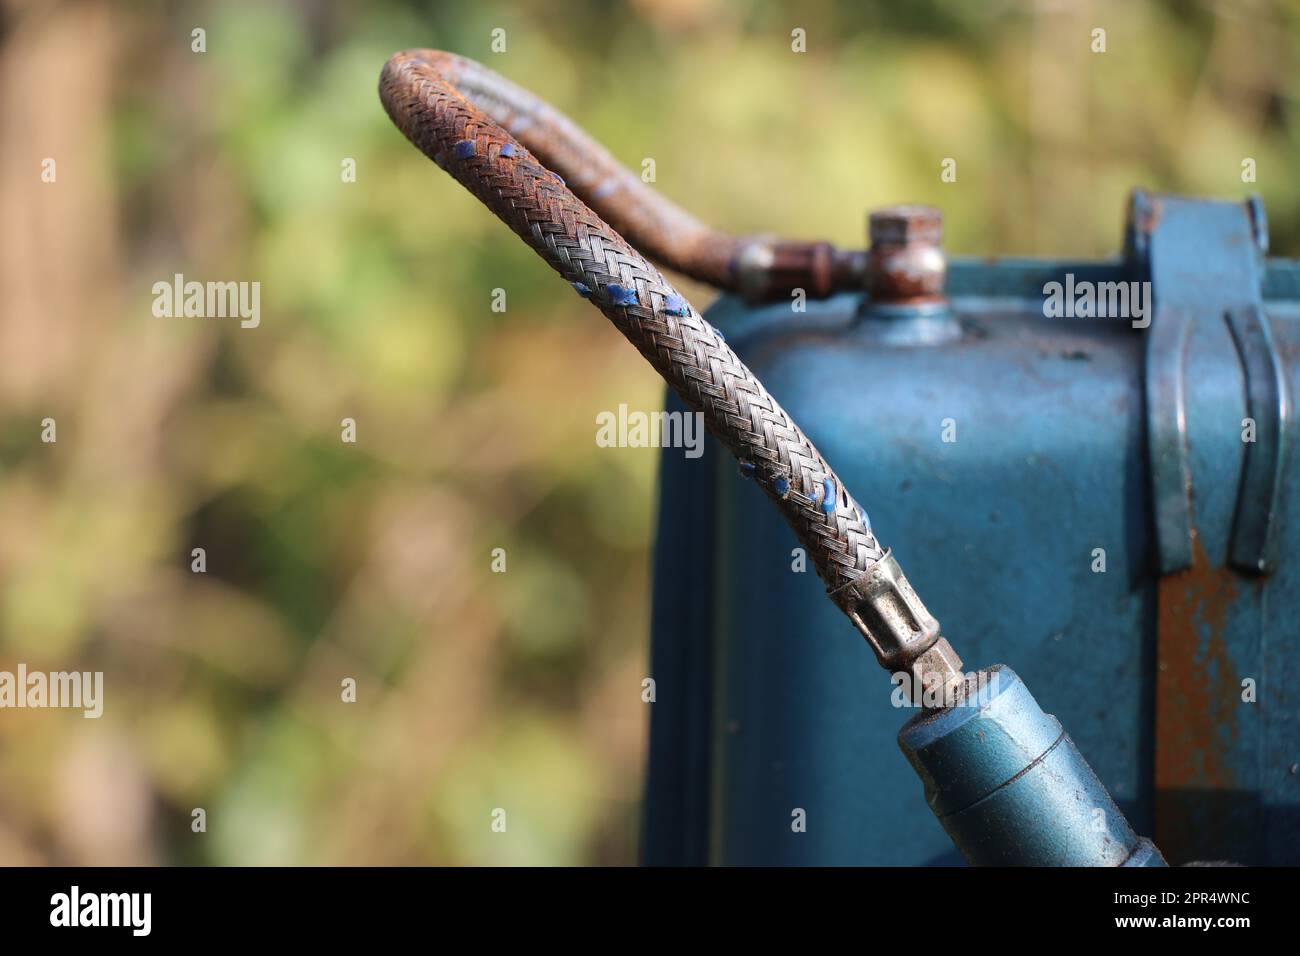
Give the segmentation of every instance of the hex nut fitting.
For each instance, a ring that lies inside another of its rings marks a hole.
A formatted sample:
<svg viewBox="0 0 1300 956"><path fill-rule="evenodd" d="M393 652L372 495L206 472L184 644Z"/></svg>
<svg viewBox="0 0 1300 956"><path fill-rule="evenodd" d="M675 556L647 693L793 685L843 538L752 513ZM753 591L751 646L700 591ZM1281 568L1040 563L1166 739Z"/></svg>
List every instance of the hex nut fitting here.
<svg viewBox="0 0 1300 956"><path fill-rule="evenodd" d="M930 709L940 709L955 705L962 697L969 678L963 671L963 661L945 638L941 637L931 647L911 662L908 671L913 702Z"/></svg>
<svg viewBox="0 0 1300 956"><path fill-rule="evenodd" d="M802 289L809 298L823 298L831 293L840 277L836 272L852 265L830 243L778 240L767 237L748 237L743 243L732 267L738 291L747 302L760 303L788 295L795 289Z"/></svg>
<svg viewBox="0 0 1300 956"><path fill-rule="evenodd" d="M868 220L868 236L870 244L866 266L866 288L873 302L880 304L919 304L943 302L946 273L946 258L941 247L943 229L942 212L935 207L920 205L897 205L870 212Z"/></svg>

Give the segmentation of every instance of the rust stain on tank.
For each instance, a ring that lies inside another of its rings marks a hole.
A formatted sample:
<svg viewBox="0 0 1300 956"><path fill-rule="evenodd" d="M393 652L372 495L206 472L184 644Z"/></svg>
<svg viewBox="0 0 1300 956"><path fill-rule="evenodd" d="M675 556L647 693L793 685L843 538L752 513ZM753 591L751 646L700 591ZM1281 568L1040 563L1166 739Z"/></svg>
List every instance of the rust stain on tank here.
<svg viewBox="0 0 1300 956"><path fill-rule="evenodd" d="M1159 589L1156 694L1156 754L1155 767L1157 840L1175 847L1212 822L1203 819L1189 793L1232 789L1234 775L1226 753L1237 734L1238 677L1232 665L1225 636L1228 611L1238 595L1240 581L1232 570L1212 565L1198 536L1193 535L1193 567L1161 579Z"/></svg>

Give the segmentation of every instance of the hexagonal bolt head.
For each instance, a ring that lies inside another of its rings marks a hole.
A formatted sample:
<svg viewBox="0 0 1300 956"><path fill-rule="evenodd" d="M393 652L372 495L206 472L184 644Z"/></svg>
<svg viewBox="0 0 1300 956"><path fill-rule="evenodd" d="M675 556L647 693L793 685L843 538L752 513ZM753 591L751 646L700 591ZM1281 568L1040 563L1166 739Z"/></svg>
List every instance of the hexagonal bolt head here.
<svg viewBox="0 0 1300 956"><path fill-rule="evenodd" d="M937 207L913 204L902 204L883 208L870 213L868 219L868 237L871 245L902 245L919 242L937 245L942 241L943 227L942 213Z"/></svg>
<svg viewBox="0 0 1300 956"><path fill-rule="evenodd" d="M966 680L961 659L945 638L940 637L929 649L915 659L908 668L914 697L919 693L921 699L916 701L928 707L937 704L933 709L951 706L955 703Z"/></svg>
<svg viewBox="0 0 1300 956"><path fill-rule="evenodd" d="M947 262L941 247L943 225L941 211L934 207L919 205L899 205L878 210L870 213L868 227L870 243L866 268L866 287L874 302L884 304L916 304L942 301Z"/></svg>

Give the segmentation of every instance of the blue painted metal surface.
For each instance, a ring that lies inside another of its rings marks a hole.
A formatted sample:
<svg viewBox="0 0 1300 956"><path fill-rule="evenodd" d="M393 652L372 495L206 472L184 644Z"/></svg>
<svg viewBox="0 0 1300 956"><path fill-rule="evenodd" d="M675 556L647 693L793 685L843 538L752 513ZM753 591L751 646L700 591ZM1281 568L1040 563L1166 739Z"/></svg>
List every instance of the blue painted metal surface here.
<svg viewBox="0 0 1300 956"><path fill-rule="evenodd" d="M1291 262L1213 267L1237 243L1244 206L1159 199L1160 215L1135 222L1126 260L1112 263L956 260L949 267L950 318L861 315L859 296L843 294L794 313L787 303L754 309L724 297L707 315L815 442L865 507L969 666L1009 663L1062 723L1137 832L1152 833L1171 864L1204 858L1300 864L1300 631L1289 623L1300 609L1300 522L1286 517L1295 495L1280 494L1270 514L1278 559L1271 575L1246 574L1230 561L1245 459L1241 425L1251 408L1245 366L1271 367L1239 351L1224 301L1265 313L1280 384L1294 394L1300 335L1300 270ZM892 706L889 680L795 554L793 534L720 449L710 444L699 460L666 450L660 492L683 523L661 521L657 548L652 665L658 696L653 712L642 858L648 863L947 864L961 859L929 810L894 737L910 712ZM1189 479L1191 568L1162 567L1150 425L1167 412L1148 388L1172 307L1192 318L1180 337L1181 440ZM1044 318L1043 285L1069 276L1078 281L1153 280L1157 312L1149 330L1120 319ZM1178 286L1197 274L1217 274L1223 287L1215 296L1179 300ZM1298 480L1294 469L1275 470L1286 490ZM1241 700L1245 679L1253 681L1254 703ZM1255 391L1256 411L1276 393ZM1105 551L1105 572L1095 572L1097 548ZM791 827L800 809L807 828Z"/></svg>
<svg viewBox="0 0 1300 956"><path fill-rule="evenodd" d="M1000 666L979 673L980 687L957 707L921 713L911 719L899 734L899 745L924 783L927 803L968 862L978 865L1093 866L1161 866L1164 862L1149 840L1138 837L1057 720L1042 710L1014 670Z"/></svg>

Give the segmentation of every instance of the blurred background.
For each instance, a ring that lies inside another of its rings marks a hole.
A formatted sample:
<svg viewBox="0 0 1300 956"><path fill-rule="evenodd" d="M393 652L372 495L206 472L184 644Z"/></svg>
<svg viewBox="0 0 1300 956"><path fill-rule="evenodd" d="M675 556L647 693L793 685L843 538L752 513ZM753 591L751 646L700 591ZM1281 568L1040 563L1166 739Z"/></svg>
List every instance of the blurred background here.
<svg viewBox="0 0 1300 956"><path fill-rule="evenodd" d="M647 606L656 452L595 446L595 416L604 409L659 407L661 382L616 332L475 201L402 139L375 94L381 64L400 48L432 45L476 58L560 107L634 169L653 157L659 190L718 227L861 244L866 209L902 200L940 204L953 253L1103 256L1117 251L1130 186L1226 197L1264 195L1277 254L1300 253L1300 182L1294 173L1300 12L1285 0L1222 3L699 0L499 2L80 2L0 0L0 669L103 670L104 717L57 710L0 710L0 863L621 864L634 862L646 736ZM236 320L153 317L153 282L186 279L261 282L261 327L241 330ZM191 572L192 548L206 548L207 573ZM356 419L356 444L339 440L343 417ZM957 182L940 182L940 163L957 159ZM791 53L792 29L806 30L807 53ZM492 549L505 548L507 573L492 573ZM44 418L56 419L57 443L40 441ZM507 833L492 832L493 809L507 810ZM492 312L492 289L507 290L507 311ZM1257 183L1241 182L1245 157L1256 160ZM506 53L491 52L493 29L506 30ZM193 809L206 810L206 833L191 832ZM1095 27L1106 29L1106 53L1091 52ZM43 159L57 160L57 181L42 182ZM357 681L356 703L340 700L346 677ZM191 51L193 29L206 31L206 53ZM683 286L701 307L711 293Z"/></svg>

